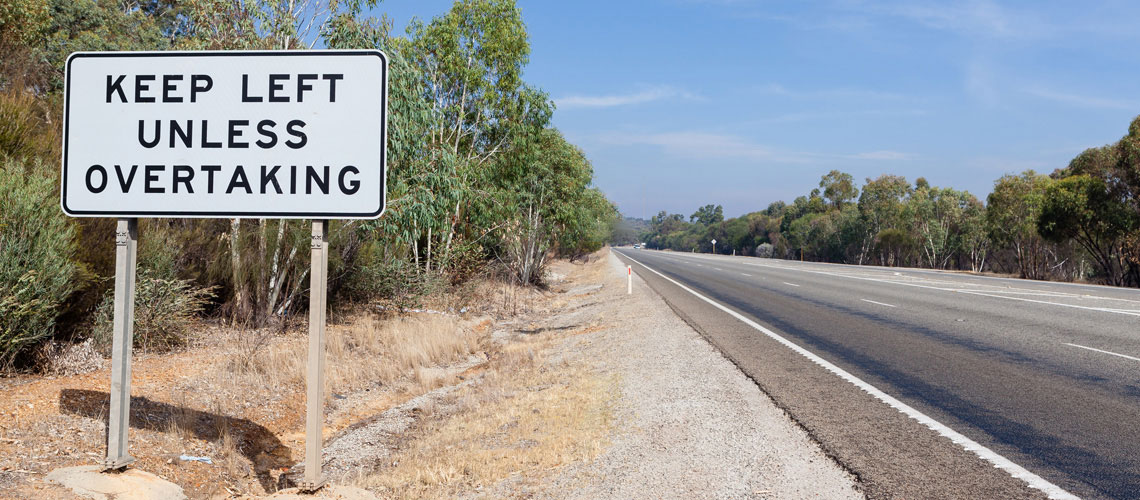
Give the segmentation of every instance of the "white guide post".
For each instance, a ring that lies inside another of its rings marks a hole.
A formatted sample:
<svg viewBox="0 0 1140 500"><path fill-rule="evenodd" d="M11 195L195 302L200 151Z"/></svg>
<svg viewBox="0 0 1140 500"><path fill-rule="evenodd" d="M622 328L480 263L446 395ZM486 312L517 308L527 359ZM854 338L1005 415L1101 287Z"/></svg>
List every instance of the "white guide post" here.
<svg viewBox="0 0 1140 500"><path fill-rule="evenodd" d="M312 225L310 286L309 341L307 369L307 379L306 444L304 478L300 485L300 490L311 492L319 489L326 483L322 471L323 417L323 407L325 334L327 294L328 242L327 238L329 225L328 220L313 220Z"/></svg>
<svg viewBox="0 0 1140 500"><path fill-rule="evenodd" d="M112 361L110 395L110 409L107 431L107 454L103 465L105 471L122 469L135 460L128 452L128 437L130 402L131 365L132 351L136 266L137 260L137 218L122 218L117 221L116 236L116 269L114 291L114 303Z"/></svg>
<svg viewBox="0 0 1140 500"><path fill-rule="evenodd" d="M632 294L632 268L631 266L627 266L627 274L628 278L627 285L627 294Z"/></svg>

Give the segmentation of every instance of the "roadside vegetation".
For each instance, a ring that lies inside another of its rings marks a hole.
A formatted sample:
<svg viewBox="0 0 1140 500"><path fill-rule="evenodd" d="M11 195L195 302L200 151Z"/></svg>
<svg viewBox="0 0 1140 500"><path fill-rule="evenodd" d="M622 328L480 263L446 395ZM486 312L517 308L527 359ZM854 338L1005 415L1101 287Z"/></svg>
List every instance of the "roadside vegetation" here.
<svg viewBox="0 0 1140 500"><path fill-rule="evenodd" d="M789 204L779 200L765 209L725 220L721 205L704 205L688 218L663 211L653 217L641 238L650 248L712 252L712 240L717 239L716 253L826 262L994 272L1032 279L1090 282L1133 287L1140 286L1140 117L1136 118L1120 141L1083 152L1065 167L1045 176L1030 170L1000 177L985 203L969 192L931 185L922 177L912 183L897 175L882 175L859 186L850 174L834 170L823 176L818 187ZM623 221L618 227L633 226Z"/></svg>
<svg viewBox="0 0 1140 500"><path fill-rule="evenodd" d="M413 22L404 34L393 33L390 20L365 15L377 1L207 0L122 2L107 0L14 0L0 14L0 369L32 369L35 350L59 340L77 343L92 337L97 350L104 341L113 266L113 219L70 219L61 214L58 203L64 61L74 51L138 50L307 49L381 49L389 56L388 205L380 220L332 223L329 292L335 306L384 305L387 312L420 305L426 296L443 293L479 277L527 286L542 285L545 265L554 256L582 256L601 247L611 231L616 209L592 184L593 170L583 153L550 125L555 106L547 95L521 78L529 59L528 34L514 0L459 0L443 16ZM140 304L135 347L157 351L186 345L187 322L207 317L244 327L285 331L307 306L309 225L304 221L269 219L147 219L140 221Z"/></svg>

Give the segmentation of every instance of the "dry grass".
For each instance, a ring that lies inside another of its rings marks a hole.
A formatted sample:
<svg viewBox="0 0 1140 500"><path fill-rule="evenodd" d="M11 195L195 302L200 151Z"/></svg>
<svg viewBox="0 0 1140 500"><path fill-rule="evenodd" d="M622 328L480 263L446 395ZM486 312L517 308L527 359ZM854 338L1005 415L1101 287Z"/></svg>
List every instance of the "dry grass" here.
<svg viewBox="0 0 1140 500"><path fill-rule="evenodd" d="M439 383L431 368L458 362L484 349L488 333L486 326L466 326L456 317L438 315L416 315L385 320L366 316L358 317L350 323L329 328L326 334L326 394L357 391L367 388L391 384L398 380L411 378L420 386L429 390ZM235 383L252 386L302 386L305 382L305 366L307 358L307 336L301 336L268 342L250 355L235 355L226 366L228 375L237 378Z"/></svg>
<svg viewBox="0 0 1140 500"><path fill-rule="evenodd" d="M102 368L105 363L104 359L94 347L92 339L79 343L61 343L56 341L46 342L37 349L35 355L37 359L36 365L40 367L44 374L59 376L74 375L88 373Z"/></svg>
<svg viewBox="0 0 1140 500"><path fill-rule="evenodd" d="M549 312L548 299L555 294L531 287L523 287L509 281L499 280L481 280L469 285L469 296L480 298L472 305L479 312L500 319L504 319L522 316L541 315Z"/></svg>
<svg viewBox="0 0 1140 500"><path fill-rule="evenodd" d="M613 424L611 408L616 397L617 380L596 375L583 367L564 364L550 366L542 361L537 341L508 346L492 360L481 382L460 396L458 410L425 419L391 458L395 465L359 480L359 485L393 498L444 498L493 486L507 479L523 481L541 478L551 470L572 463L593 460L608 444L607 437Z"/></svg>
<svg viewBox="0 0 1140 500"><path fill-rule="evenodd" d="M438 310L469 308L464 318L434 314L412 314L382 319L366 314L344 316L327 328L327 436L441 386L468 382L417 409L414 427L400 438L395 462L360 480L389 497L438 497L477 492L476 487L527 481L531 484L560 465L593 458L607 444L615 382L581 368L542 360L544 349L579 332L541 329L545 317L566 305L566 298L551 292L480 279L426 307ZM182 485L191 498L210 498L275 491L282 473L302 458L303 442L305 365L308 339L304 330L237 330L201 325L195 343L184 351L135 357L132 395L150 402L134 405L141 426L131 429L131 450L139 459L137 466ZM55 467L98 461L103 454L108 368L75 375L27 378L0 387L0 485L0 498L46 498L51 487L25 474L9 474L4 470L31 470L40 475ZM504 346L490 339L492 330L516 329L524 319L534 325ZM178 455L211 456L215 465L179 461ZM592 271L579 265L556 263L566 275ZM473 367L463 361L477 358L486 362Z"/></svg>

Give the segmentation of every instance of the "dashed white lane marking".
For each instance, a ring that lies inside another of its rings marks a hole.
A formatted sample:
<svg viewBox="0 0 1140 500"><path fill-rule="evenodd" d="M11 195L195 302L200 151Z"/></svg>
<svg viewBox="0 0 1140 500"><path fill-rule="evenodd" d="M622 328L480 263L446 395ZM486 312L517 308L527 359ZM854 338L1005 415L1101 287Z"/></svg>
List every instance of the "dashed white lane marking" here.
<svg viewBox="0 0 1140 500"><path fill-rule="evenodd" d="M715 267L712 269L719 271L723 271L723 269Z"/></svg>
<svg viewBox="0 0 1140 500"><path fill-rule="evenodd" d="M748 276L749 277L753 276L753 275L746 273L740 273L744 276Z"/></svg>
<svg viewBox="0 0 1140 500"><path fill-rule="evenodd" d="M906 415L931 429L967 450L1026 483L1031 487L1043 491L1050 499L1079 500L1076 496L980 444L939 422L835 365L766 328L737 312L697 292L632 258L622 253L626 258L722 311L780 343Z"/></svg>
<svg viewBox="0 0 1140 500"><path fill-rule="evenodd" d="M795 287L800 287L800 285L792 283L787 282L783 282L784 284Z"/></svg>
<svg viewBox="0 0 1140 500"><path fill-rule="evenodd" d="M1140 358L1135 357L1126 355L1104 350L1094 348L1081 345L1069 343L1062 343L1066 345L1079 348L1097 352L1120 357L1135 361L1140 361Z"/></svg>
<svg viewBox="0 0 1140 500"><path fill-rule="evenodd" d="M863 301L870 303L893 308L898 306L895 305L879 302L867 299L859 299Z"/></svg>

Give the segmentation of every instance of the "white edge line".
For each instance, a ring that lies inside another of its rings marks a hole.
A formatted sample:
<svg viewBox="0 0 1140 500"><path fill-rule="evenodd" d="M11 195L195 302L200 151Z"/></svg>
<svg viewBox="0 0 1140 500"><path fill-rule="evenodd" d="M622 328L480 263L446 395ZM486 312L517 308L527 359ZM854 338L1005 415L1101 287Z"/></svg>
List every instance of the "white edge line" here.
<svg viewBox="0 0 1140 500"><path fill-rule="evenodd" d="M1119 357L1129 359L1129 360L1140 361L1140 358L1135 357L1126 355L1104 350L1099 349L1076 344L1068 343L1062 343L1066 345L1079 348Z"/></svg>
<svg viewBox="0 0 1140 500"><path fill-rule="evenodd" d="M893 307L891 308L898 307L895 305L889 304L867 299L859 299L863 301L870 303L888 307Z"/></svg>
<svg viewBox="0 0 1140 500"><path fill-rule="evenodd" d="M735 311L713 300L706 297L623 253L621 255L704 301L757 330L852 384L911 418L949 439L960 446L1008 473L1013 477L1024 481L1029 487L1043 491L1050 499L1080 499L1074 495L995 452L926 415L813 353L801 347Z"/></svg>

